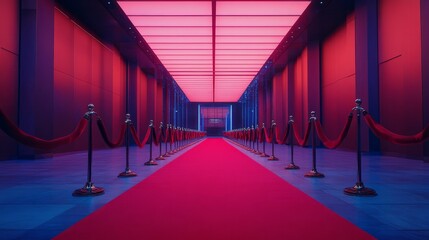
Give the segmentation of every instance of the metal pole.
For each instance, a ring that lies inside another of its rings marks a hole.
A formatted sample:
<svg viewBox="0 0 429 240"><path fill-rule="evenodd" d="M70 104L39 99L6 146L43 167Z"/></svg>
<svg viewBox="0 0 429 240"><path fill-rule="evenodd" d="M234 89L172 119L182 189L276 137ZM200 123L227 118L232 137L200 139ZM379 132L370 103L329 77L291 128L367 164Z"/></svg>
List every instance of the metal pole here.
<svg viewBox="0 0 429 240"><path fill-rule="evenodd" d="M273 161L279 160L280 159L276 157L274 153L274 144L276 140L275 130L276 124L274 120L272 120L271 128L272 144L272 155L267 159Z"/></svg>
<svg viewBox="0 0 429 240"><path fill-rule="evenodd" d="M130 170L129 165L129 127L132 123L131 119L130 118L130 114L126 114L126 118L125 122L126 126L125 139L126 149L125 147L126 153L126 166L125 171L120 173L118 176L119 177L133 177L138 175L134 172Z"/></svg>
<svg viewBox="0 0 429 240"><path fill-rule="evenodd" d="M92 128L92 116L97 114L94 110L94 105L89 103L88 107L88 111L84 116L88 121L88 160L87 177L87 181L84 187L76 190L73 192L73 196L91 196L100 195L104 193L104 189L100 187L96 187L92 182Z"/></svg>
<svg viewBox="0 0 429 240"><path fill-rule="evenodd" d="M295 165L294 160L294 141L293 143L294 138L293 135L294 131L293 126L294 122L293 117L291 114L289 117L289 123L288 121L289 127L289 138L291 162L290 163L285 169L289 170L293 170L301 168L299 166Z"/></svg>
<svg viewBox="0 0 429 240"><path fill-rule="evenodd" d="M150 148L150 154L149 159L146 163L145 161L144 165L152 166L157 165L159 164L152 158L152 149L154 137L154 131L153 120L150 120L150 124L149 127L151 132L150 135L150 145L149 150Z"/></svg>
<svg viewBox="0 0 429 240"><path fill-rule="evenodd" d="M316 118L315 115L315 111L311 111L310 116L311 127L312 135L312 161L313 163L312 170L304 175L306 177L321 178L325 177L324 174L321 173L317 171L316 164L316 141L315 122Z"/></svg>
<svg viewBox="0 0 429 240"><path fill-rule="evenodd" d="M265 149L265 140L266 142L265 135L265 125L266 124L262 123L261 133L263 137L263 142L262 140L263 147L263 151L260 156L263 157L270 157L266 154Z"/></svg>
<svg viewBox="0 0 429 240"><path fill-rule="evenodd" d="M162 138L164 134L163 133L163 122L160 122L160 132L159 147L159 156L155 159L158 160L165 160L165 159L162 154Z"/></svg>
<svg viewBox="0 0 429 240"><path fill-rule="evenodd" d="M256 145L256 149L255 154L256 154L260 155L261 153L259 151L259 135L258 137L259 133L259 128L257 123L256 125L255 133Z"/></svg>
<svg viewBox="0 0 429 240"><path fill-rule="evenodd" d="M344 193L348 195L361 196L376 196L377 194L375 190L370 188L365 187L363 181L362 183L361 162L361 120L360 120L362 112L365 110L361 107L362 101L361 99L356 99L355 101L356 105L357 106L352 109L357 112L356 113L357 119L357 166L358 170L357 175L357 181L355 185L356 186L346 188L344 189Z"/></svg>
<svg viewBox="0 0 429 240"><path fill-rule="evenodd" d="M169 129L169 125L171 124L167 124L166 127L165 138L167 138L163 141L165 141L165 152L163 156L166 157L170 157L170 155L168 153L167 144L169 143L167 143L169 139L170 130Z"/></svg>

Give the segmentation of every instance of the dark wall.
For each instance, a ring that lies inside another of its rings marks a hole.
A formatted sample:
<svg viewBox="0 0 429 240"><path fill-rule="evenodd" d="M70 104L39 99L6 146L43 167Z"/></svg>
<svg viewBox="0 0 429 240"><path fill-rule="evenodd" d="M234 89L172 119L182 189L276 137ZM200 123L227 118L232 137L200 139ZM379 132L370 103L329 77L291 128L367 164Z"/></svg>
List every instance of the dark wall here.
<svg viewBox="0 0 429 240"><path fill-rule="evenodd" d="M11 0L2 1L0 9L0 89L0 108L6 116L16 123L18 120L18 107L19 67L19 27L20 23L19 18L19 1ZM6 159L15 156L17 152L17 146L16 142L10 139L7 135L0 131L0 144L1 148L0 155L0 159Z"/></svg>

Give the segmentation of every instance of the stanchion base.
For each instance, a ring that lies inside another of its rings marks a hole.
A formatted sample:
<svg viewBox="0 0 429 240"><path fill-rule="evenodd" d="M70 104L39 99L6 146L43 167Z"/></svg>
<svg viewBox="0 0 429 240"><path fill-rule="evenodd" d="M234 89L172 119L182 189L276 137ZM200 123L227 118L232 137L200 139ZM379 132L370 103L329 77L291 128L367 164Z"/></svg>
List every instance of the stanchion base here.
<svg viewBox="0 0 429 240"><path fill-rule="evenodd" d="M167 153L166 153L162 156L165 157L169 157L171 156Z"/></svg>
<svg viewBox="0 0 429 240"><path fill-rule="evenodd" d="M270 156L265 153L261 153L260 156L261 157L268 157Z"/></svg>
<svg viewBox="0 0 429 240"><path fill-rule="evenodd" d="M295 170L300 169L300 167L292 163L289 164L289 165L285 167L285 169L290 170Z"/></svg>
<svg viewBox="0 0 429 240"><path fill-rule="evenodd" d="M104 194L104 189L100 187L96 187L92 184L94 183L87 183L85 187L75 190L72 195L80 197L81 196L96 196Z"/></svg>
<svg viewBox="0 0 429 240"><path fill-rule="evenodd" d="M156 158L154 159L157 160L165 160L165 159L162 155Z"/></svg>
<svg viewBox="0 0 429 240"><path fill-rule="evenodd" d="M278 158L273 155L269 157L268 160L272 161L276 161L280 159Z"/></svg>
<svg viewBox="0 0 429 240"><path fill-rule="evenodd" d="M344 193L347 195L360 196L376 196L377 194L375 190L370 188L364 187L363 184L357 184L353 187L349 187L344 189Z"/></svg>
<svg viewBox="0 0 429 240"><path fill-rule="evenodd" d="M154 160L152 159L144 163L144 165L151 166L158 165L158 163Z"/></svg>
<svg viewBox="0 0 429 240"><path fill-rule="evenodd" d="M315 170L312 170L304 175L305 177L318 178L324 178L325 176L324 174L320 173Z"/></svg>
<svg viewBox="0 0 429 240"><path fill-rule="evenodd" d="M117 176L121 178L128 177L133 177L137 176L137 173L134 172L130 170L125 170L127 171L122 172Z"/></svg>

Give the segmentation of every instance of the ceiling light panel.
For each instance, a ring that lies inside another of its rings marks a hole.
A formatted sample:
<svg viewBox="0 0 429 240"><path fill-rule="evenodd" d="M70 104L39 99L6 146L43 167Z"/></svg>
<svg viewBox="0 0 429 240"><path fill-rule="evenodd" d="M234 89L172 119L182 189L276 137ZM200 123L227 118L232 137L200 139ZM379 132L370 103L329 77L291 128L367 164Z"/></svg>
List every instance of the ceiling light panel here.
<svg viewBox="0 0 429 240"><path fill-rule="evenodd" d="M302 2L294 1L218 1L216 4L216 42L215 69L217 81L215 83L215 99L220 102L228 100L225 96L228 96L237 101L263 65L308 5L307 1ZM228 72L225 75L225 70L229 70L228 65L233 65L235 68L233 72Z"/></svg>
<svg viewBox="0 0 429 240"><path fill-rule="evenodd" d="M238 100L248 85L253 79L311 1L170 1L135 1L118 1L120 6L139 32L186 95L191 102L234 102ZM212 9L213 5L217 9ZM216 12L216 16L211 15Z"/></svg>

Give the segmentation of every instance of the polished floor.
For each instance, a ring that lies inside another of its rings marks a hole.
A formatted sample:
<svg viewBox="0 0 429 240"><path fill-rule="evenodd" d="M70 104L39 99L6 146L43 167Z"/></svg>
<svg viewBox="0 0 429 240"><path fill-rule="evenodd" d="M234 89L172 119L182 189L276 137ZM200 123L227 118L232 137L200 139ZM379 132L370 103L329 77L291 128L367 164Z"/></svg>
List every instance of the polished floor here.
<svg viewBox="0 0 429 240"><path fill-rule="evenodd" d="M369 154L364 154L362 159L363 181L367 187L375 189L379 195L372 197L356 197L343 194L343 188L353 186L356 181L356 153L336 150L317 149L317 170L325 174L325 178L307 178L303 176L311 169L311 148L294 147L295 163L302 168L298 170L285 170L284 167L289 164L290 146L279 146L275 145L275 155L279 157L280 161L271 161L239 148L243 152L262 165L315 199L379 239L429 239L429 164L421 161ZM149 159L147 146L143 149L132 147L130 151L130 168L138 173L138 177L128 178L117 178L118 173L124 170L125 162L125 148L120 148L94 151L93 174L92 179L96 186L105 188L105 194L94 197L73 197L72 192L85 184L87 175L87 152L81 152L59 155L49 158L33 160L14 160L0 161L0 239L50 239L84 217L146 178L182 154L186 149L163 161L159 161L159 166L144 166L144 162ZM271 145L266 145L267 153L271 154ZM310 232L312 226L307 226ZM284 216L290 218L295 216Z"/></svg>

